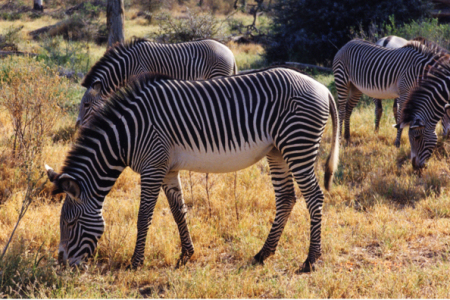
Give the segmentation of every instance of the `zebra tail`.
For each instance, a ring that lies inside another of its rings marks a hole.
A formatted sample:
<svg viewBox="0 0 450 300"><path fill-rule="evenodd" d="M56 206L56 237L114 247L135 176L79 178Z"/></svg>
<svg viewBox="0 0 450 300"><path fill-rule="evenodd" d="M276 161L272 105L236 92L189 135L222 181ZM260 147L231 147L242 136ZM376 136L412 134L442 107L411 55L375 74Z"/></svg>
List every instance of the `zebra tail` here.
<svg viewBox="0 0 450 300"><path fill-rule="evenodd" d="M325 170L324 184L326 189L330 191L333 180L334 174L337 168L339 160L339 118L337 108L333 97L330 93L329 95L330 113L332 121L333 130L333 134L330 153L327 159Z"/></svg>

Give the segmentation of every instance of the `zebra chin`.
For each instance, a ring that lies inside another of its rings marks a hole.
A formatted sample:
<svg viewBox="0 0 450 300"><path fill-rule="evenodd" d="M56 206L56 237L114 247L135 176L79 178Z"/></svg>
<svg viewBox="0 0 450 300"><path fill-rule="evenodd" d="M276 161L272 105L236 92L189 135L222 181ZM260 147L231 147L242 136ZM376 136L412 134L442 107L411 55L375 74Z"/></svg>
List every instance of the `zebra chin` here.
<svg viewBox="0 0 450 300"><path fill-rule="evenodd" d="M427 167L426 164L426 159L422 159L422 160L417 159L417 157L413 157L411 160L414 171L415 169L416 171L421 170Z"/></svg>

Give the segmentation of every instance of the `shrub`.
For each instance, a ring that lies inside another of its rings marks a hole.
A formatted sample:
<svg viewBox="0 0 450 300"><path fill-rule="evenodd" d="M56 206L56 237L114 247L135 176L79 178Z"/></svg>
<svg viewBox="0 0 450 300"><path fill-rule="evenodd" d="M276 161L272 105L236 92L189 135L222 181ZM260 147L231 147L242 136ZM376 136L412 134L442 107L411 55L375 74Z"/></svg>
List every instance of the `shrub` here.
<svg viewBox="0 0 450 300"><path fill-rule="evenodd" d="M212 38L224 41L226 38L224 32L224 21L220 21L211 14L199 12L199 10L187 8L186 17L180 18L174 18L165 12L155 18L158 22L159 27L154 36L158 41L168 43L174 43L190 41L199 39Z"/></svg>
<svg viewBox="0 0 450 300"><path fill-rule="evenodd" d="M27 57L11 57L3 60L0 69L0 108L6 112L8 116L4 122L4 126L9 129L5 133L11 135L3 140L2 157L0 164L0 193L7 190L12 193L17 189L33 187L41 178L43 165L42 157L43 147L49 143L56 123L65 113L63 106L69 93L69 81L57 75L55 70L51 69L43 63Z"/></svg>
<svg viewBox="0 0 450 300"><path fill-rule="evenodd" d="M39 60L45 62L48 66L53 67L60 66L61 75L66 75L71 74L67 77L81 78L83 74L88 72L91 66L89 51L89 44L82 42L77 42L66 40L61 36L55 37L48 37L42 40L42 44L41 45L42 49L37 58Z"/></svg>
<svg viewBox="0 0 450 300"><path fill-rule="evenodd" d="M398 0L347 0L343 1L325 0L280 0L273 5L274 21L269 44L266 48L266 56L269 61L282 61L289 60L320 64L330 65L335 54L343 45L351 39L350 29L359 27L366 32L371 24L379 26L388 21L389 15L394 15L399 25L426 16L430 8L427 0L412 0L408 1Z"/></svg>
<svg viewBox="0 0 450 300"><path fill-rule="evenodd" d="M3 260L0 260L0 296L16 298L41 298L50 296L48 291L61 286L62 282L58 277L55 269L51 267L54 261L50 254L44 254L39 250L33 254L26 250L23 241L19 243L15 243L11 249L6 255ZM46 287L46 293L41 290Z"/></svg>

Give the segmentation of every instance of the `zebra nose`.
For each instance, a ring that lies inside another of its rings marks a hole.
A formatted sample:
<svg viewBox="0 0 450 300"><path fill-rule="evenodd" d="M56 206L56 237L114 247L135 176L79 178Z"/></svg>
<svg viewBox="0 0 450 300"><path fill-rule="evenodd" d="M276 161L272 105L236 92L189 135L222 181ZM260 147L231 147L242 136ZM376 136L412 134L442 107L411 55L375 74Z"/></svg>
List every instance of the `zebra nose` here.
<svg viewBox="0 0 450 300"><path fill-rule="evenodd" d="M414 169L418 169L419 168L416 162L416 157L413 157L412 160L412 164Z"/></svg>
<svg viewBox="0 0 450 300"><path fill-rule="evenodd" d="M64 258L64 252L62 251L60 251L58 255L58 262L59 264L63 264L65 263Z"/></svg>

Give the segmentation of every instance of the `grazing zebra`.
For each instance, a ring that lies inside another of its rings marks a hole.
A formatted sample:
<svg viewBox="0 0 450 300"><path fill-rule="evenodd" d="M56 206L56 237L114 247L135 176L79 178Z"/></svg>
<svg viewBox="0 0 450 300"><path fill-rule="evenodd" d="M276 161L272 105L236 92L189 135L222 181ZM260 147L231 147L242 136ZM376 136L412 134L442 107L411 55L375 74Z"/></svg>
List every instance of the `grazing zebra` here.
<svg viewBox="0 0 450 300"><path fill-rule="evenodd" d="M409 41L403 38L396 36L388 36L380 39L375 44L389 49L396 49L405 46ZM383 110L382 107L382 100L373 98L375 105L375 131L378 131L379 125ZM442 119L443 136L449 139L450 135L450 117L445 113ZM436 44L422 37L416 37L411 41L418 41L428 47L436 47ZM397 113L398 109L397 98L393 102L393 111L395 120L398 121ZM448 54L450 53L447 50L441 47L441 52Z"/></svg>
<svg viewBox="0 0 450 300"><path fill-rule="evenodd" d="M409 92L415 85L420 77L444 55L440 46L427 46L417 41L412 41L403 47L396 49L386 49L365 41L356 39L349 42L340 49L333 60L333 68L338 96L338 102L340 118L340 129L345 118L345 138L348 142L350 138L350 118L352 111L363 93L371 97L381 99L398 98L398 105L400 112ZM400 147L400 139L402 130L399 126L397 130L397 136L394 143L396 147Z"/></svg>
<svg viewBox="0 0 450 300"><path fill-rule="evenodd" d="M441 61L426 74L419 85L412 90L405 103L400 122L395 127L402 128L409 125L409 138L411 146L411 161L414 169L422 169L431 155L437 143L436 126L439 120L445 115L450 114L450 55L446 55Z"/></svg>
<svg viewBox="0 0 450 300"><path fill-rule="evenodd" d="M381 46L385 48L392 49L396 49L402 47L408 43L408 40L405 39L397 36L389 36L379 39L376 43L376 45ZM383 112L382 103L381 99L373 98L373 101L375 105L375 131L379 131L379 125L382 115ZM393 111L395 120L397 121L397 109L398 111L397 102L397 97L394 101L393 106Z"/></svg>
<svg viewBox="0 0 450 300"><path fill-rule="evenodd" d="M81 101L78 117L76 123L77 127L86 125L95 111L103 105L108 95L115 92L134 76L147 72L162 74L178 79L193 80L198 80L237 74L237 67L234 56L230 49L219 42L210 39L174 44L162 44L149 41L145 39L135 39L125 45L119 44L109 49L104 55L91 69L84 79L81 85L88 88Z"/></svg>
<svg viewBox="0 0 450 300"><path fill-rule="evenodd" d="M101 113L96 114L89 126L82 129L75 145L67 157L60 175L47 166L48 176L55 186L55 193L67 192L67 196L61 211L61 236L59 259L74 265L92 254L104 229L102 209L104 199L126 166L141 174L141 202L138 215L136 248L132 260L132 266L137 267L143 263L146 237L161 186L165 193L180 233L182 252L177 265L186 263L195 252L186 223L187 210L183 199L179 177L179 170L222 173L239 170L250 166L266 156L269 164L276 197L276 216L267 239L261 250L254 258L254 263L261 263L274 252L291 211L296 201L293 178L298 184L307 204L311 221L309 254L301 270L310 271L313 264L321 254L321 222L323 201L324 197L314 172L314 167L322 135L329 115L332 119L333 131L331 151L326 164L325 177L325 187L329 190L338 161L339 141L337 108L332 96L326 87L307 76L288 68L272 68L248 74L198 81L171 80L167 77L145 74L131 82L126 89L115 94L107 103Z"/></svg>

